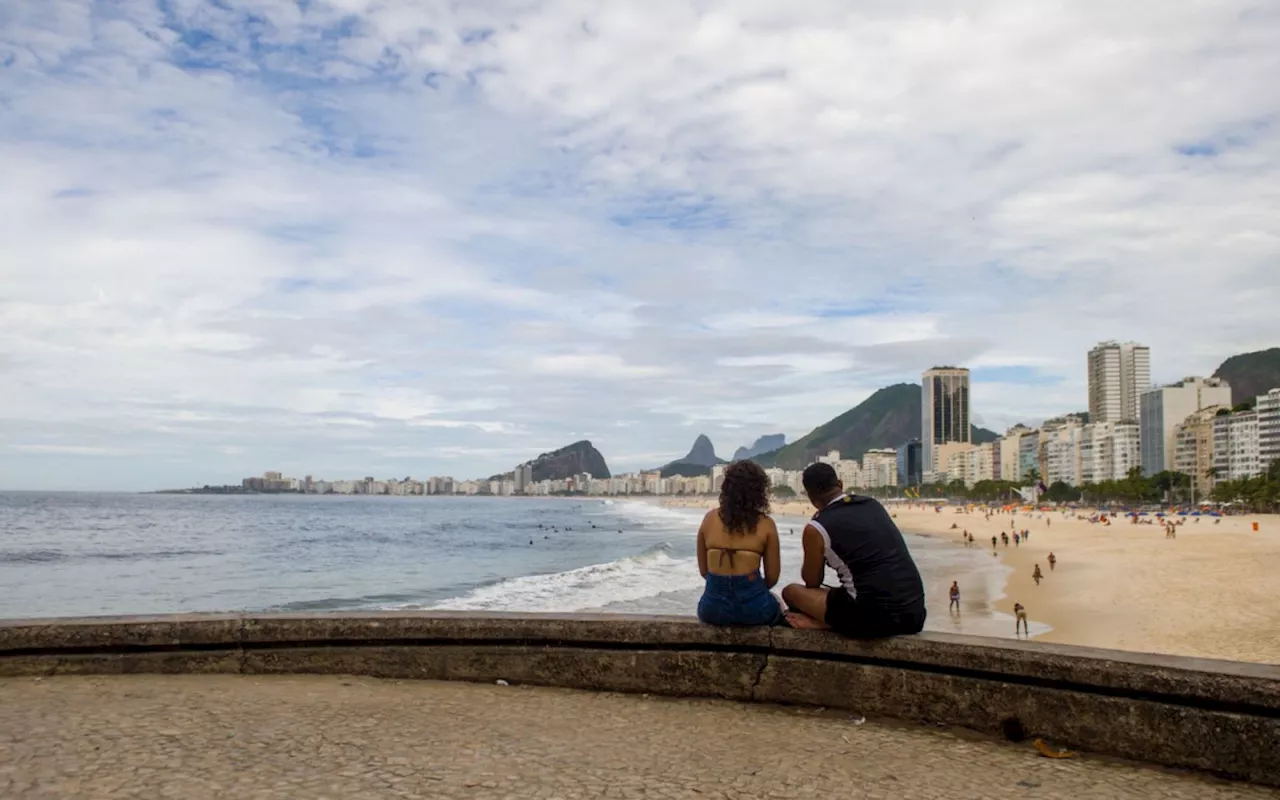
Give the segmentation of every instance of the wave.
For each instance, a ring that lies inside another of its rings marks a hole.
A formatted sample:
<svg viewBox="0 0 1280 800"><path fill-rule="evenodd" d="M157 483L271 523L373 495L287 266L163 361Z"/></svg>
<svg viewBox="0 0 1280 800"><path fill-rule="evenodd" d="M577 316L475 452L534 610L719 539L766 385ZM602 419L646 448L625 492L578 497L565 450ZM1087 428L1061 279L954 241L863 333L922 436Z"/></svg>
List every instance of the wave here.
<svg viewBox="0 0 1280 800"><path fill-rule="evenodd" d="M402 594L385 594L356 597L327 597L289 602L269 607L265 610L279 612L296 612L342 610L377 608L389 603L410 601L421 595Z"/></svg>
<svg viewBox="0 0 1280 800"><path fill-rule="evenodd" d="M223 555L221 550L177 549L173 550L131 552L110 552L106 551L77 553L46 550L0 552L0 564L31 564L88 561L140 561L177 558L200 555Z"/></svg>
<svg viewBox="0 0 1280 800"><path fill-rule="evenodd" d="M604 513L612 515L625 517L644 526L687 530L690 534L695 533L705 511L697 509L685 509L665 507L649 502L634 500L608 501Z"/></svg>
<svg viewBox="0 0 1280 800"><path fill-rule="evenodd" d="M558 573L510 578L475 588L461 595L432 604L402 604L382 607L388 610L407 610L414 609L567 612L598 608L613 603L639 600L677 589L696 588L702 584L694 558L675 558L670 555L671 545L664 542L640 553L613 561Z"/></svg>

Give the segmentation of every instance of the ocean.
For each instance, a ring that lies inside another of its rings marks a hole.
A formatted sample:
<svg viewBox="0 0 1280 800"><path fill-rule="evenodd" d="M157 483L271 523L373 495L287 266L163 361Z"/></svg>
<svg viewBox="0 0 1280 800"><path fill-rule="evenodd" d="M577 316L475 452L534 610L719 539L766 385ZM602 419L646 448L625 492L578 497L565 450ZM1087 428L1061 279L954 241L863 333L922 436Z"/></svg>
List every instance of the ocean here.
<svg viewBox="0 0 1280 800"><path fill-rule="evenodd" d="M693 614L702 588L695 557L695 535L702 512L625 499L425 498L271 495L230 496L67 493L0 493L0 618L233 611L464 610ZM929 589L929 629L1011 637L1013 620L992 610L1008 571L987 552L904 532ZM799 578L801 518L780 517L784 584ZM963 589L964 611L959 617L947 613L947 588L957 579Z"/></svg>

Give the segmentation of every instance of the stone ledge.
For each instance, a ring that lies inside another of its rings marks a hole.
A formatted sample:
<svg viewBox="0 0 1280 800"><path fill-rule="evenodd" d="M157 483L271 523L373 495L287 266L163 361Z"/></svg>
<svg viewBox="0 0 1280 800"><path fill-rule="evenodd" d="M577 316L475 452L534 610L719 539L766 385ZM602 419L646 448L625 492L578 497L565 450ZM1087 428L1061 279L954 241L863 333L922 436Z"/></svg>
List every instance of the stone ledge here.
<svg viewBox="0 0 1280 800"><path fill-rule="evenodd" d="M905 720L961 726L990 732L1017 729L1083 749L1280 785L1280 667L937 634L858 642L828 633L782 629L726 629L702 625L692 618L609 615L475 614L462 612L222 615L22 620L0 621L0 676L127 673L362 674L381 677L513 682L576 688L819 705Z"/></svg>

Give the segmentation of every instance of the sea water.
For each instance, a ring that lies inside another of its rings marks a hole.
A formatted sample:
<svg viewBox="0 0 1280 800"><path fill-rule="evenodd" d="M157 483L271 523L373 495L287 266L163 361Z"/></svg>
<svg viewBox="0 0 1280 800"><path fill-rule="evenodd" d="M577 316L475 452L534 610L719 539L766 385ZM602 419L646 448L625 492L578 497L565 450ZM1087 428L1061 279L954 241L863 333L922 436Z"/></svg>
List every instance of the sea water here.
<svg viewBox="0 0 1280 800"><path fill-rule="evenodd" d="M56 493L0 493L0 618L228 611L424 610L428 609L693 614L702 584L696 565L695 536L702 511L666 507L638 500L260 495L241 496ZM1012 636L1013 620L990 609L1003 588L1008 570L981 548L967 549L947 541L907 533L906 539L929 590L929 629ZM784 583L799 579L803 519L779 517ZM965 605L959 616L948 612L947 587L959 580Z"/></svg>

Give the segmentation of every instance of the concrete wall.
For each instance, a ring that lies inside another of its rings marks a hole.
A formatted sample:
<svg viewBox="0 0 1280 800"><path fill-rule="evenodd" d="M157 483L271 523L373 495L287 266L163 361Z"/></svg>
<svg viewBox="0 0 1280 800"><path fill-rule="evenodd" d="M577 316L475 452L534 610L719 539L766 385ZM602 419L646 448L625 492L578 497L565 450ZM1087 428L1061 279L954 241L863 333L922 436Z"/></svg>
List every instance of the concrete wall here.
<svg viewBox="0 0 1280 800"><path fill-rule="evenodd" d="M575 688L818 705L916 722L959 726L995 733L1021 731L1079 749L1280 785L1280 667L935 634L861 643L826 633L777 629L720 629L686 618L562 615L396 614L373 613L330 615L213 615L12 621L0 622L0 676L163 673L360 674L381 677L510 682Z"/></svg>

